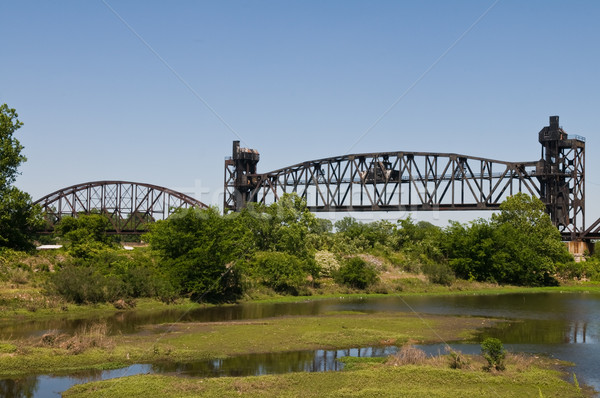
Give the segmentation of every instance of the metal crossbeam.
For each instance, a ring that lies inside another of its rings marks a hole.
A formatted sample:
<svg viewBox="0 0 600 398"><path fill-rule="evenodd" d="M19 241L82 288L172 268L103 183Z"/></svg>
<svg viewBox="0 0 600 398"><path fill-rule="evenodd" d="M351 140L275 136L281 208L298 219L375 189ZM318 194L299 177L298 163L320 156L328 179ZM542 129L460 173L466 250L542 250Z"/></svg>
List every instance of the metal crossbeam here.
<svg viewBox="0 0 600 398"><path fill-rule="evenodd" d="M225 161L225 186L224 209L239 211L249 202L268 203L276 202L282 194L294 192L306 200L309 209L316 212L347 211L496 210L507 197L522 192L541 199L553 223L567 240L589 239L600 235L600 220L593 224L593 228L585 230L585 138L577 136L569 136L558 126L558 116L550 116L550 125L539 131L539 141L542 146L542 156L539 161L509 162L449 153L407 152L388 152L345 155L304 162L266 173L255 172L259 157L258 151L239 147L239 141L234 141L232 157Z"/></svg>
<svg viewBox="0 0 600 398"><path fill-rule="evenodd" d="M285 192L295 192L306 200L310 211L369 211L418 210L471 210L496 209L507 196L519 192L525 192L539 197L539 182L534 178L536 162L518 163L505 162L454 154L403 152L386 152L341 156L305 162L267 173L248 176L256 184L242 195L234 196L236 188L232 183L235 179L234 163L227 169L226 192L225 208L236 210L248 202L269 203L278 200Z"/></svg>
<svg viewBox="0 0 600 398"><path fill-rule="evenodd" d="M205 204L187 195L160 186L142 183L119 181L98 181L79 184L60 189L39 199L34 203L40 205L46 216L46 232L52 231L55 225L65 216L76 217L80 214L89 214L96 212L106 215L112 224L112 233L123 234L138 234L146 231L145 225L156 220L167 218L171 213L180 208L194 207L207 208Z"/></svg>

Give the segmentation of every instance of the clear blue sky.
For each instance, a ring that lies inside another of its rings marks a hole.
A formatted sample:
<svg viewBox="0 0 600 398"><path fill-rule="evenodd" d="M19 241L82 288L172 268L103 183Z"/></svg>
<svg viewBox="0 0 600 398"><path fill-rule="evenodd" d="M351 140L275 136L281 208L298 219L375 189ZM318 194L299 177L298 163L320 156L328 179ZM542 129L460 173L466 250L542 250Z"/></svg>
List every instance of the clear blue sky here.
<svg viewBox="0 0 600 398"><path fill-rule="evenodd" d="M537 160L541 154L536 135L552 115L559 115L565 131L587 137L587 224L600 216L600 145L598 124L600 105L600 4L596 1L298 1L169 1L14 1L1 4L2 56L0 74L0 100L17 109L24 126L18 133L28 159L16 184L36 199L59 188L86 181L117 179L152 183L191 192L207 204L220 204L223 181L223 159L231 153L232 140L241 138L243 145L260 150L259 171L267 171L302 161L347 153L402 150L460 153L511 161ZM368 130L393 103L397 103L372 129ZM473 217L452 213L442 218Z"/></svg>

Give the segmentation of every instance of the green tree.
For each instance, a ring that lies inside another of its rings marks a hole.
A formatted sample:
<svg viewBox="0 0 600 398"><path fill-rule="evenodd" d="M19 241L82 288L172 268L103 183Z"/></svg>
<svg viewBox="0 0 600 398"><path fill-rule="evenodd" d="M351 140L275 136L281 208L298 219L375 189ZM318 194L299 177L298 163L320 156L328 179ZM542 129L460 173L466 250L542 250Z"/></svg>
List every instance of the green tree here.
<svg viewBox="0 0 600 398"><path fill-rule="evenodd" d="M260 283L271 288L277 292L297 295L300 288L307 283L307 267L305 262L293 255L283 252L256 252L249 264L249 270L254 279Z"/></svg>
<svg viewBox="0 0 600 398"><path fill-rule="evenodd" d="M238 228L246 237L246 244L251 243L252 252L257 251L274 251L288 253L302 260L313 259L319 239L314 239L314 235L324 233L323 229L329 228L326 222L321 222L308 210L305 200L294 193L292 194L285 194L276 202L268 206L257 204L251 204L239 213L230 214L226 217L233 217Z"/></svg>
<svg viewBox="0 0 600 398"><path fill-rule="evenodd" d="M270 221L269 226L273 233L273 237L272 248L277 251L283 251L302 259L314 257L314 248L309 246L307 239L311 231L317 229L319 224L314 216L308 209L306 205L306 201L296 194L284 194L279 201L273 204L267 208L267 213Z"/></svg>
<svg viewBox="0 0 600 398"><path fill-rule="evenodd" d="M67 245L69 251L73 256L81 258L90 258L97 254L103 249L113 245L113 239L107 234L107 230L111 225L110 221L106 216L99 214L82 214L77 217L63 217L56 227L56 234L69 241Z"/></svg>
<svg viewBox="0 0 600 398"><path fill-rule="evenodd" d="M566 247L561 241L560 233L552 223L543 203L538 199L519 192L505 201L500 206L501 212L492 216L492 221L495 225L494 238L500 249L495 254L494 263L503 265L500 279L507 283L534 286L556 284L554 277L558 264L574 261Z"/></svg>
<svg viewBox="0 0 600 398"><path fill-rule="evenodd" d="M212 303L235 301L241 293L240 275L233 261L246 257L249 246L246 237L245 229L241 228L235 217L221 216L217 208L202 209L190 208L179 210L167 219L156 222L145 236L151 247L160 257L159 265L169 277L172 284L180 289L181 294L189 294L192 300Z"/></svg>
<svg viewBox="0 0 600 398"><path fill-rule="evenodd" d="M24 124L18 120L18 115L15 110L8 107L7 104L0 105L0 191L7 191L15 181L18 174L18 168L20 164L26 161L26 157L21 154L23 147L20 142L12 135Z"/></svg>
<svg viewBox="0 0 600 398"><path fill-rule="evenodd" d="M468 280L474 280L492 282L496 282L497 273L494 255L498 248L494 240L494 226L488 221L484 219L479 219L467 224L463 224L451 221L449 226L445 229L442 241L442 246L448 258L449 267L453 270L457 277Z"/></svg>
<svg viewBox="0 0 600 398"><path fill-rule="evenodd" d="M381 246L388 247L392 246L396 229L395 225L386 220L382 220L369 223L362 223L351 217L346 217L336 222L335 226L338 234L358 248L365 250L374 248L376 246Z"/></svg>
<svg viewBox="0 0 600 398"><path fill-rule="evenodd" d="M561 236L557 229L553 226L542 202L525 194L520 193L505 200L500 207L500 213L493 215L490 221L478 220L466 226L454 222L446 229L442 245L450 266L459 278L529 286L553 285L557 283L553 276L564 263L572 263L573 259L566 247L561 241Z"/></svg>
<svg viewBox="0 0 600 398"><path fill-rule="evenodd" d="M14 187L12 187L0 192L0 248L4 247L21 250L33 249L33 240L36 235L36 231L42 228L44 223L39 206L32 204L31 197L26 193Z"/></svg>
<svg viewBox="0 0 600 398"><path fill-rule="evenodd" d="M18 174L18 166L27 159L21 154L23 147L13 135L22 125L15 110L3 103L0 107L0 247L6 247L16 249L29 249L33 247L32 241L35 236L35 231L44 226L39 206L34 206L29 195L12 186Z"/></svg>
<svg viewBox="0 0 600 398"><path fill-rule="evenodd" d="M488 365L483 368L488 371L494 369L500 371L505 370L505 366L504 362L506 354L506 351L502 343L499 339L495 338L486 338L481 344L481 350L483 357L488 361Z"/></svg>
<svg viewBox="0 0 600 398"><path fill-rule="evenodd" d="M353 257L346 260L339 269L338 271L334 272L334 279L339 283L352 287L360 289L364 289L378 280L377 272L373 266L369 265L366 261L359 257Z"/></svg>

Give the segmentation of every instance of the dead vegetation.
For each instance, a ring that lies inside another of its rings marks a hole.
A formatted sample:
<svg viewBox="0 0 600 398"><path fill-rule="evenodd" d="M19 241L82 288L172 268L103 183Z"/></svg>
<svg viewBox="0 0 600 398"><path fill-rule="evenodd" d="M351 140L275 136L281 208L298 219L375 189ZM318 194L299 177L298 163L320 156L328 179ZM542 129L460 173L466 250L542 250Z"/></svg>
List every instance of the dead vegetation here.
<svg viewBox="0 0 600 398"><path fill-rule="evenodd" d="M406 345L401 347L401 348L396 354L392 355L388 358L387 364L394 366L411 365L419 365L425 363L427 359L427 354L422 350L415 347L411 345Z"/></svg>
<svg viewBox="0 0 600 398"><path fill-rule="evenodd" d="M85 325L79 329L71 336L67 334L56 331L52 331L47 333L42 336L37 345L38 347L56 348L65 350L70 354L79 354L89 349L95 348L106 349L114 347L114 343L108 334L108 328L106 323L95 323L90 325Z"/></svg>

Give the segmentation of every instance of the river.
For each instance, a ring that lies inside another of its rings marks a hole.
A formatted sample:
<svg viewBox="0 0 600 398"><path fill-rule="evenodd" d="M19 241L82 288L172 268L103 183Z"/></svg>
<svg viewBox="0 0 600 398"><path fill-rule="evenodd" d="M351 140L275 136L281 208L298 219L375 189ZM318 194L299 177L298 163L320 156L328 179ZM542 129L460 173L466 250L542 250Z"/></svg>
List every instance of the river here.
<svg viewBox="0 0 600 398"><path fill-rule="evenodd" d="M600 294L582 293L557 293L542 293L490 295L381 297L371 298L344 298L308 301L295 303L251 304L202 308L191 311L173 310L144 313L133 311L121 313L104 318L67 319L0 324L0 337L19 337L40 336L50 330L72 331L84 324L101 320L108 323L113 333L134 333L143 325L171 322L217 322L285 316L317 315L333 311L390 312L413 312L419 314L430 314L493 317L509 320L480 331L480 339L488 336L500 338L510 351L542 354L575 363L574 372L580 382L588 384L600 392L600 298ZM155 365L140 364L118 370L58 376L46 375L32 375L25 378L0 380L0 395L7 398L18 397L55 397L74 384L140 373L166 373L197 377L238 376L307 371L339 370L344 366L336 359L342 356L384 356L394 352L397 347L363 347L343 350L324 350L246 355L223 360L205 361L189 364ZM475 341L471 344L452 345L466 353L479 353L479 345ZM423 349L436 353L442 348L434 345Z"/></svg>

